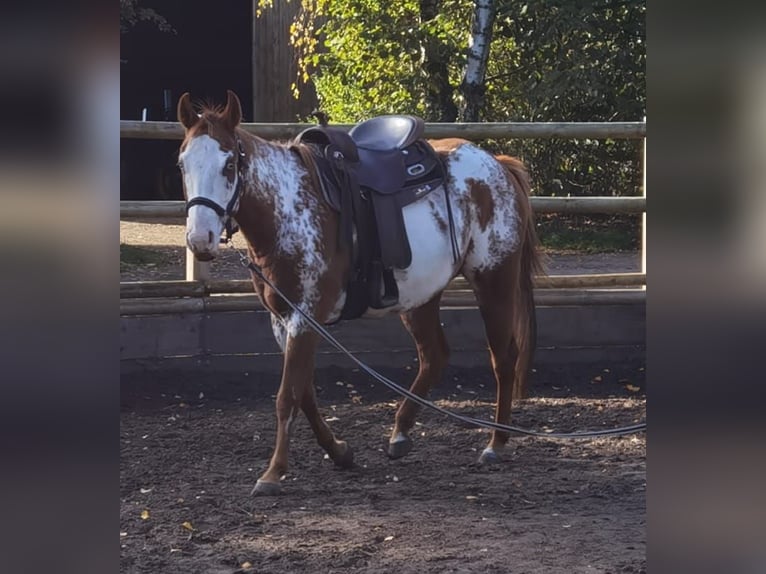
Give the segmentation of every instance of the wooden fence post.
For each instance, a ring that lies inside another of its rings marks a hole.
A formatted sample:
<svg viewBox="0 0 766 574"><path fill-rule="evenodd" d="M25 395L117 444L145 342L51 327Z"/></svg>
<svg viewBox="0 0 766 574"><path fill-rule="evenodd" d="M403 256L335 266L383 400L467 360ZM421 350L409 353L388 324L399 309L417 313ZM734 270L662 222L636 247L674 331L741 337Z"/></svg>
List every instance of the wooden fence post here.
<svg viewBox="0 0 766 574"><path fill-rule="evenodd" d="M186 247L186 273L185 277L187 281L207 281L210 277L210 264L207 262L201 262L196 259L191 251Z"/></svg>

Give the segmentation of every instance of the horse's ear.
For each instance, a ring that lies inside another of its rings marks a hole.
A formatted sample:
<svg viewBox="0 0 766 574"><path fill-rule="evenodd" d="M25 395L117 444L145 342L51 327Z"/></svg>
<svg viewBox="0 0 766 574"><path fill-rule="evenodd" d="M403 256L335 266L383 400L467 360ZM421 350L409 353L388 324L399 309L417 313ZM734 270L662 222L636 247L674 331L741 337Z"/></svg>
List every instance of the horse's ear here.
<svg viewBox="0 0 766 574"><path fill-rule="evenodd" d="M196 124L199 119L199 117L193 107L191 101L190 94L187 92L180 97L177 108L177 116L178 120L187 130L192 128Z"/></svg>
<svg viewBox="0 0 766 574"><path fill-rule="evenodd" d="M237 127L240 123L242 118L242 110L240 101L237 95L232 90L227 90L227 97L228 95L227 103L222 115L226 120L227 123L232 129Z"/></svg>

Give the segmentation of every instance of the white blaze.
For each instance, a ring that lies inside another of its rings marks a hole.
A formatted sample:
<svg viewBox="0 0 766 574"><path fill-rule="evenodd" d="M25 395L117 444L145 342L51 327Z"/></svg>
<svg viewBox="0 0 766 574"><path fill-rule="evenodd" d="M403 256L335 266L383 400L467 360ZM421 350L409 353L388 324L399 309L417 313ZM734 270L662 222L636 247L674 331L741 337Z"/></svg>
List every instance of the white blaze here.
<svg viewBox="0 0 766 574"><path fill-rule="evenodd" d="M221 149L220 144L208 135L202 135L192 139L179 158L183 165L183 176L188 201L200 196L212 200L223 208L227 206L234 192L234 185L230 184L224 173L227 162L231 161L230 154ZM223 229L223 219L211 208L201 205L195 205L190 208L187 218L187 243L192 251L216 253L218 248L218 241Z"/></svg>

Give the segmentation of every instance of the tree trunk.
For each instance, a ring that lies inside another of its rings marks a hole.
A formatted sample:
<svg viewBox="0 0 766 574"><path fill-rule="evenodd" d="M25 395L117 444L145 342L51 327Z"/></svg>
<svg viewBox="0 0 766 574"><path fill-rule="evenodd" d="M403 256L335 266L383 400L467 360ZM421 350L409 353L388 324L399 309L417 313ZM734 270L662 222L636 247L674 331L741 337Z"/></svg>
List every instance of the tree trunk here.
<svg viewBox="0 0 766 574"><path fill-rule="evenodd" d="M487 62L489 54L496 11L495 0L474 0L474 12L472 26L472 36L464 76L460 88L464 101L462 112L462 121L471 122L479 121L480 113L483 109L485 101L485 79Z"/></svg>
<svg viewBox="0 0 766 574"><path fill-rule="evenodd" d="M453 122L457 120L458 110L453 98L454 87L450 84L447 63L449 56L447 46L437 38L429 35L425 37L423 42L424 58L424 67L427 77L426 91L427 121ZM427 22L435 18L439 13L441 0L419 0L421 22Z"/></svg>

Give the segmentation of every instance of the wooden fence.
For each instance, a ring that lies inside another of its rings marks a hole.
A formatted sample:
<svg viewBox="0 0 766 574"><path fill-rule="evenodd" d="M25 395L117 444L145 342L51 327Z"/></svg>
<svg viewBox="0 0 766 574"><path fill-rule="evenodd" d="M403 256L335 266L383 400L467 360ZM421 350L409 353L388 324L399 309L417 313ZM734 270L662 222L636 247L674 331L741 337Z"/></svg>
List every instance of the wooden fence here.
<svg viewBox="0 0 766 574"><path fill-rule="evenodd" d="M644 177L643 197L592 197L588 198L532 197L531 203L535 213L644 213L642 238L642 273L554 276L538 279L536 297L537 305L633 304L645 302L646 262L646 181ZM256 310L261 308L249 281L214 281L209 278L209 264L197 262L187 249L186 281L121 282L121 315L148 315L197 312ZM639 122L577 123L500 123L426 124L426 137L433 138L459 137L472 140L526 138L608 139L644 139L644 176L646 123ZM120 218L185 218L184 201L121 201ZM172 122L121 121L121 138L181 139L184 131L179 124ZM241 125L245 129L265 139L285 139L296 135L309 125L294 123L250 123ZM455 279L442 300L445 306L460 307L475 305L474 297L463 279ZM348 130L352 125L340 125Z"/></svg>
<svg viewBox="0 0 766 574"><path fill-rule="evenodd" d="M462 138L470 140L523 138L528 139L553 138L572 139L643 139L646 135L646 126L645 122L563 122L559 123L547 122L486 122L464 123L427 123L425 127L425 138ZM183 127L176 122L132 121L122 120L120 124L120 136L124 138L182 140L184 134ZM242 128L265 139L287 139L295 136L310 125L301 123L242 123ZM349 130L355 124L333 124L333 127Z"/></svg>

